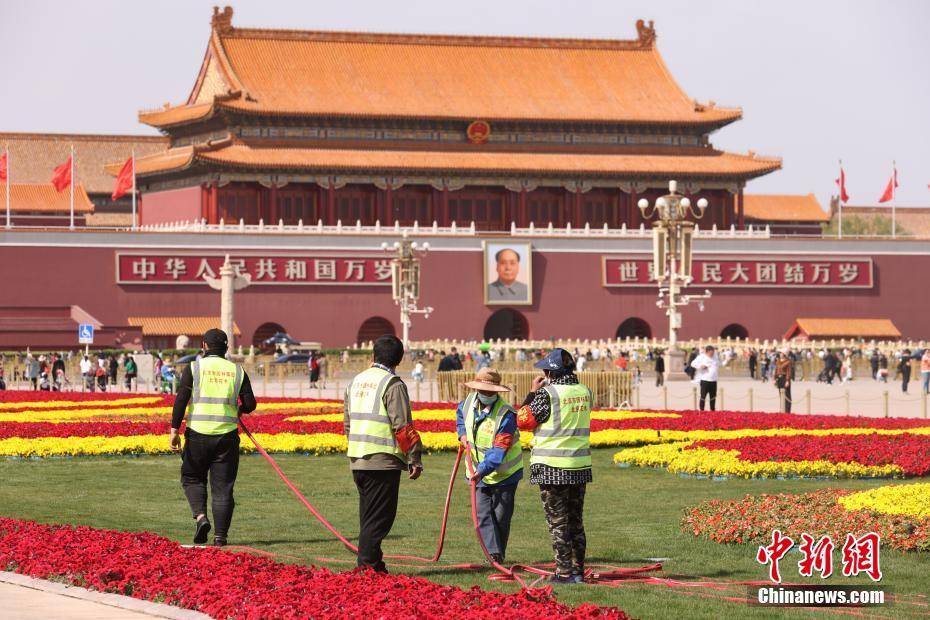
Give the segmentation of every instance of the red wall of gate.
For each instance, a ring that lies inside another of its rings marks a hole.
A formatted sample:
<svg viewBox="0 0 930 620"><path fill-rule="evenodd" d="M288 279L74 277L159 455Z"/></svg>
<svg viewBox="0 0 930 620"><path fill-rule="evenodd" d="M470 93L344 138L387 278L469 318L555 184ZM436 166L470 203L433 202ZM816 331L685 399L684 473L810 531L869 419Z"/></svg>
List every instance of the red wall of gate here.
<svg viewBox="0 0 930 620"><path fill-rule="evenodd" d="M717 289L702 313L694 305L684 309L682 338L717 336L726 325L741 324L752 338L780 338L796 317L891 318L906 338L930 339L930 325L924 312L930 293L915 283L914 274L930 273L930 256L881 256L874 257L874 285L872 289ZM4 292L1 306L43 306L78 305L107 325L125 325L128 316L219 316L219 294L205 286L116 284L114 248L7 247L0 250L0 278ZM667 317L656 305L655 288L602 288L600 253L534 252L533 306L512 306L525 317L531 338L569 337L588 338L613 337L622 321L635 316L647 322L656 337L667 336ZM398 313L387 286L292 286L256 285L236 294L236 320L242 331L242 343L249 345L256 330L265 322L278 323L297 339L322 341L327 347L352 344L362 323L373 316L389 318L399 333ZM423 262L421 304L435 307L431 318L415 317L411 338L483 338L486 321L500 308L483 305L482 253L474 251L434 251Z"/></svg>

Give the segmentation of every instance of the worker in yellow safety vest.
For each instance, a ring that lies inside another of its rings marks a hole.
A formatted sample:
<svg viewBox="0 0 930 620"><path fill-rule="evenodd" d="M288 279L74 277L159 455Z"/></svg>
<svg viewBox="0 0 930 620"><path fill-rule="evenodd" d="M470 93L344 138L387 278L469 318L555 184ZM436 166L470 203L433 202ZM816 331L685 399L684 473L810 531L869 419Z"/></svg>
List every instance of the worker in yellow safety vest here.
<svg viewBox="0 0 930 620"><path fill-rule="evenodd" d="M359 495L359 516L360 526L357 561L358 567L368 567L379 572L387 572L381 547L382 542L392 528L397 513L400 473L407 469L410 480L417 480L423 469L421 461L422 443L413 423L407 387L394 371L404 357L403 342L391 335L384 335L376 340L373 347L373 364L354 378L345 391L344 412L344 423L350 467Z"/></svg>
<svg viewBox="0 0 930 620"><path fill-rule="evenodd" d="M592 466L590 444L590 422L592 403L592 392L579 381L575 373L575 360L567 350L556 348L546 357L535 364L544 374L533 381L533 390L527 396L518 413L519 430L534 432L530 462L530 483L539 486L556 561L556 572L550 579L555 583L582 583L584 576L586 539L583 521L584 500L587 483L592 481Z"/></svg>
<svg viewBox="0 0 930 620"><path fill-rule="evenodd" d="M485 367L478 371L474 379L463 384L472 390L457 406L456 422L459 439L474 465L474 472L470 477L476 484L476 506L480 533L491 559L500 564L504 561L518 484L523 474L523 458L515 410L500 397L511 390L503 385L499 371Z"/></svg>
<svg viewBox="0 0 930 620"><path fill-rule="evenodd" d="M211 527L207 514L207 482L209 477L212 496L212 512L215 525L214 546L226 545L234 508L233 489L237 475L239 460L238 418L240 414L254 412L256 404L248 376L240 365L226 359L228 341L226 333L219 329L210 329L204 334L202 344L203 354L193 361L182 373L173 409L170 445L173 452L182 453L179 430L186 413L187 417L181 469L181 483L196 523L194 544L205 544Z"/></svg>

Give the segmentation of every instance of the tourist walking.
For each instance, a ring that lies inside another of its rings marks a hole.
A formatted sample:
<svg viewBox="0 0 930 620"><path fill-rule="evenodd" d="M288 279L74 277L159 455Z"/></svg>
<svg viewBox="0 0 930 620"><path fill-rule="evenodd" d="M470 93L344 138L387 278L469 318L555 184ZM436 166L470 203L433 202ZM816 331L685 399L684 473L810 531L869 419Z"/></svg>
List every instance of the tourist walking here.
<svg viewBox="0 0 930 620"><path fill-rule="evenodd" d="M125 374L124 378L127 391L133 391L133 380L137 378L138 367L132 355L127 355L124 366Z"/></svg>
<svg viewBox="0 0 930 620"><path fill-rule="evenodd" d="M902 354L897 368L902 380L902 392L907 394L908 382L909 384L911 373L911 353L909 349L905 349Z"/></svg>
<svg viewBox="0 0 930 620"><path fill-rule="evenodd" d="M117 384L118 363L115 355L111 354L109 357L108 364L109 381L111 385L115 387Z"/></svg>
<svg viewBox="0 0 930 620"><path fill-rule="evenodd" d="M309 388L317 388L320 374L320 367L319 360L315 352L311 352L308 359L309 381Z"/></svg>
<svg viewBox="0 0 930 620"><path fill-rule="evenodd" d="M209 477L212 514L215 527L214 546L226 546L234 508L234 486L238 472L240 439L238 433L238 416L255 411L256 403L248 375L241 366L226 359L228 341L226 333L218 329L210 329L203 335L202 346L205 353L204 357L189 364L182 373L173 408L170 441L172 451L182 454L181 483L195 522L194 544L206 544L211 525L207 513L207 483ZM188 417L183 450L179 430L186 412Z"/></svg>
<svg viewBox="0 0 930 620"><path fill-rule="evenodd" d="M888 371L888 367L889 363L888 358L886 354L882 353L879 360L879 368L878 372L879 380L884 383L887 383Z"/></svg>
<svg viewBox="0 0 930 620"><path fill-rule="evenodd" d="M38 388L39 364L31 354L27 354L24 366L24 378L32 384L32 388L35 392Z"/></svg>
<svg viewBox="0 0 930 620"><path fill-rule="evenodd" d="M79 363L79 365L82 377L82 381L85 389L89 391L94 391L95 387L92 373L93 365L88 356L84 355Z"/></svg>
<svg viewBox="0 0 930 620"><path fill-rule="evenodd" d="M699 409L703 411L705 407L705 400L709 398L709 407L711 411L715 411L718 378L719 372L719 359L716 354L713 346L707 345L703 354L698 355L689 365L694 369L694 381L699 382L700 390Z"/></svg>
<svg viewBox="0 0 930 620"><path fill-rule="evenodd" d="M749 374L751 379L756 379L756 375L758 364L758 355L755 349L751 349L749 354L748 361L748 366Z"/></svg>
<svg viewBox="0 0 930 620"><path fill-rule="evenodd" d="M461 361L458 356L456 347L452 347L449 355L442 354L443 356L439 363L438 369L440 372L462 370L463 368Z"/></svg>
<svg viewBox="0 0 930 620"><path fill-rule="evenodd" d="M656 387L660 387L664 385L665 363L663 352L657 350L655 353L654 370L656 375L656 379L655 383Z"/></svg>
<svg viewBox="0 0 930 620"><path fill-rule="evenodd" d="M789 357L783 352L781 352L775 365L774 376L774 383L779 392L780 401L782 406L781 410L787 413L791 413L792 401L791 386L793 378L793 363Z"/></svg>
<svg viewBox="0 0 930 620"><path fill-rule="evenodd" d="M418 383L422 383L424 379L424 365L422 361L418 359L413 368L411 374L413 380Z"/></svg>
<svg viewBox="0 0 930 620"><path fill-rule="evenodd" d="M373 362L371 367L354 377L345 392L344 407L344 428L348 441L347 455L350 461L350 468L359 496L359 530L357 564L386 574L387 568L383 561L382 542L391 530L396 517L401 472L406 469L411 480L419 478L423 470L421 459L422 443L414 425L406 385L395 373L404 356L403 343L393 335L384 335L376 340L373 347Z"/></svg>
<svg viewBox="0 0 930 620"><path fill-rule="evenodd" d="M521 431L533 432L534 436L530 462L530 483L539 486L555 558L556 569L550 580L555 583L582 583L584 578L586 543L583 515L586 485L592 481L590 441L590 420L593 397L590 390L576 379L574 359L565 349L556 348L546 357L534 365L544 373L533 380L532 388L518 413L518 426Z"/></svg>
<svg viewBox="0 0 930 620"><path fill-rule="evenodd" d="M474 380L463 384L472 390L457 406L456 418L457 436L473 465L473 473L469 478L476 483L476 508L480 535L491 558L499 564L504 562L518 483L523 475L523 459L515 410L499 396L511 390L502 385L501 373L491 368L482 368L476 374Z"/></svg>
<svg viewBox="0 0 930 620"><path fill-rule="evenodd" d="M921 372L923 393L926 394L930 391L930 349L924 349L921 359Z"/></svg>

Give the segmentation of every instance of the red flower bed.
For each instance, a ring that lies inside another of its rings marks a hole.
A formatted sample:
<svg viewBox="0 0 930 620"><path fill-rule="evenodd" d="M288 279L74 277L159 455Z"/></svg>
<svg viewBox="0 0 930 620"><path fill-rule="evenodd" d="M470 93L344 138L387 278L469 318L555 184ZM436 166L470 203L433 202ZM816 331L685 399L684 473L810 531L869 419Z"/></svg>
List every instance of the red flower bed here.
<svg viewBox="0 0 930 620"><path fill-rule="evenodd" d="M870 466L897 465L909 476L930 476L930 435L903 434L899 435L883 435L870 433L859 435L753 437L696 441L685 449L704 448L714 450L738 450L740 459L754 462L773 461L777 462L822 460L834 463L857 463Z"/></svg>
<svg viewBox="0 0 930 620"><path fill-rule="evenodd" d="M681 430L721 430L790 428L799 429L862 428L899 429L928 426L928 421L921 419L891 418L874 418L839 415L808 415L776 413L723 411L670 411L681 417L671 418L636 418L616 421L592 420L592 432L609 428L628 429Z"/></svg>
<svg viewBox="0 0 930 620"><path fill-rule="evenodd" d="M233 553L214 548L188 549L155 534L118 532L85 527L53 526L0 518L0 568L40 578L55 577L78 586L150 600L158 600L181 607L197 610L217 618L450 618L465 617L482 619L567 617L623 619L628 617L620 610L585 604L573 609L549 597L535 598L527 593L506 594L438 585L425 579L400 575L382 575L370 571L334 573L326 569L284 564L246 554Z"/></svg>
<svg viewBox="0 0 930 620"><path fill-rule="evenodd" d="M112 420L103 421L49 422L0 422L0 439L13 437L26 438L51 437L86 437L101 436L108 437L159 434L167 434L170 427L170 416L166 415L164 420L148 421ZM244 416L245 423L251 431L270 434L285 433L308 434L325 433L344 434L343 422L321 422L289 421L285 418L292 417L293 413L274 413ZM452 432L456 429L454 421L417 421L416 426L420 432Z"/></svg>
<svg viewBox="0 0 930 620"><path fill-rule="evenodd" d="M766 544L771 541L771 533L775 528L797 541L805 531L816 538L829 534L836 541L843 541L847 533L859 535L869 532L879 533L883 543L903 551L921 550L930 552L930 519L882 514L866 510L848 510L837 502L837 498L850 492L836 489L823 489L811 493L747 496L740 500L710 500L687 510L682 520L682 531L720 543L747 543Z"/></svg>

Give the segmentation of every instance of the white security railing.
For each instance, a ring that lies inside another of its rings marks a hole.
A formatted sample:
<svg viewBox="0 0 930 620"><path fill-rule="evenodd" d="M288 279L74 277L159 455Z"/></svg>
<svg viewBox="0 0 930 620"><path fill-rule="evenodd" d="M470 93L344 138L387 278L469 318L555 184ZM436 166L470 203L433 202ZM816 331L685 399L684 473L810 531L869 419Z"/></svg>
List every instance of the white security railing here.
<svg viewBox="0 0 930 620"><path fill-rule="evenodd" d="M323 225L322 220L308 226L301 221L294 225L285 225L282 219L275 224L267 224L261 219L258 224L246 225L242 219L237 223L227 223L222 220L217 224L207 224L205 220L194 220L163 223L138 227L140 231L155 232L247 233L252 234L362 235L455 236L474 236L485 233L500 233L493 230L484 231L477 229L473 221L467 226L458 226L454 223L448 227L441 227L434 221L431 226L422 226L415 222L412 226L401 226L398 222L391 226L383 226L377 221L374 226L363 226L359 220L353 225L346 225L340 221L334 226ZM511 236L522 237L627 238L651 238L651 229L642 224L637 228L628 228L625 223L620 228L592 227L588 224L581 228L572 227L570 223L564 227L556 227L551 223L546 227L518 227L512 222L509 231ZM745 230L737 230L735 226L719 229L715 226L703 230L696 226L695 233L698 238L771 238L770 227L758 228L751 225Z"/></svg>

